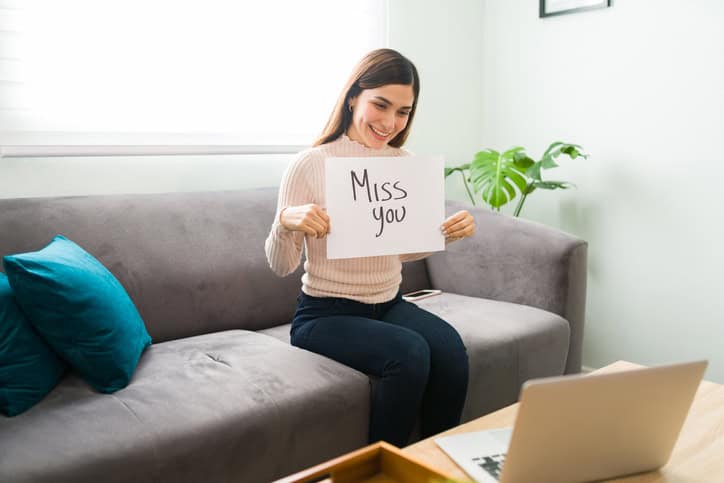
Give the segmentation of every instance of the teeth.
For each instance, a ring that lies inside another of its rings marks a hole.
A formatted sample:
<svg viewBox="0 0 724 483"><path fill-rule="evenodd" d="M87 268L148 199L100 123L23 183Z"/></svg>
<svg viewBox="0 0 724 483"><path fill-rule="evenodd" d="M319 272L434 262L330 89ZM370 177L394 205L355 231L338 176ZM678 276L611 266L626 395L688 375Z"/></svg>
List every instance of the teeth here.
<svg viewBox="0 0 724 483"><path fill-rule="evenodd" d="M392 133L384 133L378 130L371 126L370 127L372 130L374 132L380 136L383 137L387 137L388 135Z"/></svg>

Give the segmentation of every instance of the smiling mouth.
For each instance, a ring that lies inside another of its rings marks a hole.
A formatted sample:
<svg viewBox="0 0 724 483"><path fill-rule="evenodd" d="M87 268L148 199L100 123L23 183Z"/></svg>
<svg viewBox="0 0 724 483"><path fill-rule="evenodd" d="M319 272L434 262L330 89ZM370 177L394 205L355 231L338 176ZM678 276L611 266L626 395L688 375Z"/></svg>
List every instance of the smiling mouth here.
<svg viewBox="0 0 724 483"><path fill-rule="evenodd" d="M393 133L391 132L386 133L376 129L372 126L370 124L370 128L375 135L383 139L387 138L388 137Z"/></svg>

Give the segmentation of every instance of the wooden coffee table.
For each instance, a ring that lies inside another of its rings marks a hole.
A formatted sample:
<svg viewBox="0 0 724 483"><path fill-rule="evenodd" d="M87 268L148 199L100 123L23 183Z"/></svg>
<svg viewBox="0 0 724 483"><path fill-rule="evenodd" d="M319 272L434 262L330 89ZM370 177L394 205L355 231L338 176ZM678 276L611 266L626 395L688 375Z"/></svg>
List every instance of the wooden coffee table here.
<svg viewBox="0 0 724 483"><path fill-rule="evenodd" d="M690 412L668 463L660 470L607 481L630 482L650 482L683 483L724 482L724 386L709 382L703 381L698 389ZM402 452L419 460L461 481L470 481L469 477L433 442L436 437L466 432L513 426L517 413L517 403L439 434L404 448ZM642 367L625 361L619 361L594 372L612 372Z"/></svg>

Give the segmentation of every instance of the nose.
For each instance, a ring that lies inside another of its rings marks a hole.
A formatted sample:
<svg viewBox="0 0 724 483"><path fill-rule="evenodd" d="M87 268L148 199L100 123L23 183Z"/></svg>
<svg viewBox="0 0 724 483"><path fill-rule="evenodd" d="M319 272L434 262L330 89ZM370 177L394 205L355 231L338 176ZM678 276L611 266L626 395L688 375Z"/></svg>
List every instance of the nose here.
<svg viewBox="0 0 724 483"><path fill-rule="evenodd" d="M386 132L390 132L394 129L395 123L395 116L393 112L392 114L388 114L383 120L383 128L384 128Z"/></svg>

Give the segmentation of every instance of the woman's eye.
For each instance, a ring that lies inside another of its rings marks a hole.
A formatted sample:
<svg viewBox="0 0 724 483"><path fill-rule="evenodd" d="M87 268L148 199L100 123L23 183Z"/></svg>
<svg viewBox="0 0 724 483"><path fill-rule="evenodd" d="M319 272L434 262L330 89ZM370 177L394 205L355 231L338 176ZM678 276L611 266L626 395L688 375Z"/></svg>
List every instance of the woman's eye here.
<svg viewBox="0 0 724 483"><path fill-rule="evenodd" d="M374 104L378 109L383 110L384 110L386 106L383 104L376 103Z"/></svg>
<svg viewBox="0 0 724 483"><path fill-rule="evenodd" d="M406 117L410 115L410 112L408 111L402 111L398 113L400 114L398 115L400 115L404 117Z"/></svg>

